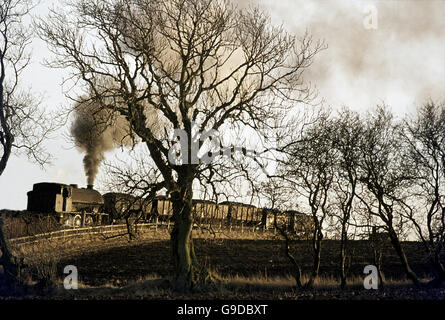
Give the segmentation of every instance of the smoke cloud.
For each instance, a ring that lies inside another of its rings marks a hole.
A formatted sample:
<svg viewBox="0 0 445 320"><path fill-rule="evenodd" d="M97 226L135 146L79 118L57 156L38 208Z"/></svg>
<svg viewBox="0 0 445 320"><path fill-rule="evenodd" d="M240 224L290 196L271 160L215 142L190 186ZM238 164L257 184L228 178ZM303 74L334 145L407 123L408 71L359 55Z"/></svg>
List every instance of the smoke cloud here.
<svg viewBox="0 0 445 320"><path fill-rule="evenodd" d="M86 153L83 162L88 185L93 185L100 165L105 158L105 152L110 151L118 147L125 146L131 147L134 142L129 133L129 128L127 120L122 116L118 115L110 110L101 108L96 104L92 102L79 103L75 108L75 117L71 127L71 134L74 139L76 147L78 147L80 151Z"/></svg>
<svg viewBox="0 0 445 320"><path fill-rule="evenodd" d="M325 0L321 1L287 0L278 1L266 0L242 0L246 3L252 2L258 4L271 14L274 23L282 23L287 30L297 35L301 35L307 30L316 39L324 39L329 48L315 56L314 63L305 75L305 79L316 85L321 96L335 108L345 104L353 108L366 109L384 101L401 114L416 107L427 99L441 100L445 98L443 87L445 76L445 70L442 66L445 53L445 20L443 16L445 9L445 1L431 0L420 1L414 0L393 1L373 0L365 1L347 0L341 1ZM363 23L368 14L365 9L372 5L377 11L378 29L366 29Z"/></svg>

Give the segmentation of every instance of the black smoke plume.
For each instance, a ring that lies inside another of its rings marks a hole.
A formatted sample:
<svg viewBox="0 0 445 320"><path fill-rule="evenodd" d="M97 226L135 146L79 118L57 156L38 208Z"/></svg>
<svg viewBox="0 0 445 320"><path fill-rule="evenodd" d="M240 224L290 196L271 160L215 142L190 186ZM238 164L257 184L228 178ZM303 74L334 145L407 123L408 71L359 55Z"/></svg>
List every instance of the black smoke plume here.
<svg viewBox="0 0 445 320"><path fill-rule="evenodd" d="M132 146L134 142L129 133L129 128L127 120L123 117L108 109L102 108L99 104L89 101L78 104L75 109L75 116L71 128L71 134L74 139L75 144L85 155L83 162L88 185L94 185L94 181L99 169L100 165L105 158L105 152L110 151L121 146Z"/></svg>

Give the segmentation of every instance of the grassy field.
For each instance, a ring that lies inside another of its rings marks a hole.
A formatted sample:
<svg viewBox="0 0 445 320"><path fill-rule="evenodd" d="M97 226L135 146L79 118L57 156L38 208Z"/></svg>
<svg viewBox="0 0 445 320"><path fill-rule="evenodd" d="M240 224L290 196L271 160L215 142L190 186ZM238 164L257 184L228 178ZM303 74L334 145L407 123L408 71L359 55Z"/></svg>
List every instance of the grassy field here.
<svg viewBox="0 0 445 320"><path fill-rule="evenodd" d="M445 287L434 290L414 290L406 280L397 256L389 244L385 249L382 262L387 285L381 290L364 290L363 285L363 270L365 266L372 263L372 251L367 240L350 242L352 258L349 270L349 287L344 291L338 289L337 271L339 242L332 240L324 241L319 279L314 290L301 292L294 289L294 279L290 276L292 268L283 251L283 242L271 234L261 236L254 234L224 233L216 236L208 234L196 234L195 247L199 260L215 274L218 281L211 286L195 288L194 292L186 296L179 296L172 292L168 284L168 278L171 273L169 233L165 230L144 234L140 239L129 242L125 237L104 240L97 236L89 236L78 239L51 241L17 248L16 254L22 256L28 264L35 265L41 274L55 274L56 289L50 292L42 292L42 298L65 298L88 299L92 297L109 299L114 298L176 299L181 298L190 299L445 299ZM430 271L421 252L419 243L408 242L404 244L411 266L418 275L425 280L430 279ZM302 266L305 278L310 270L312 259L309 243L300 241L293 244L293 253ZM67 265L73 265L78 268L79 278L79 290L63 290L63 268Z"/></svg>

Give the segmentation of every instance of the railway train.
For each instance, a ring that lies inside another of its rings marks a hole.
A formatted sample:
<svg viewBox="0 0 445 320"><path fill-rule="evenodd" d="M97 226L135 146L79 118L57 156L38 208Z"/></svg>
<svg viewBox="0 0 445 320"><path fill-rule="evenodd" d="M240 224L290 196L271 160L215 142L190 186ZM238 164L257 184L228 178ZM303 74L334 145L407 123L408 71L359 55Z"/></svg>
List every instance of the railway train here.
<svg viewBox="0 0 445 320"><path fill-rule="evenodd" d="M43 182L34 184L33 189L27 193L28 197L27 211L52 214L56 216L61 224L67 227L79 227L83 226L120 223L128 219L136 219L140 222L167 221L171 218L173 211L171 201L165 196L158 196L149 201L128 194L118 193L108 193L102 194L89 185L85 188L80 188L74 184L67 184ZM312 228L312 218L302 213L291 210L281 212L265 208L258 208L249 204L228 201L217 203L207 200L193 199L193 207L194 223L198 225L207 224L217 224L221 226L242 225L268 229L274 226L275 219L288 230L301 234L310 232Z"/></svg>

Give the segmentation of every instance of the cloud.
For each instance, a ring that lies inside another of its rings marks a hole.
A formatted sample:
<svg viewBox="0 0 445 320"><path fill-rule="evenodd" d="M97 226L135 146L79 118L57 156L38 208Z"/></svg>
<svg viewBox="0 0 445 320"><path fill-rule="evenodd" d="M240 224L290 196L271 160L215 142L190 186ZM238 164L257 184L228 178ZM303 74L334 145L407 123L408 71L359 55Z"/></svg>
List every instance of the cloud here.
<svg viewBox="0 0 445 320"><path fill-rule="evenodd" d="M445 12L445 1L417 1L413 0L397 1L356 1L352 0L336 1L311 1L297 0L279 1L257 0L270 13L275 23L282 23L288 31L301 35L307 30L317 39L324 39L329 48L319 54L310 70L306 73L306 79L314 83L323 97L332 105L346 104L356 108L368 108L383 100L402 113L429 98L438 99L445 99L443 84L445 77L445 68L441 67L445 51L445 40L443 12ZM372 5L377 9L378 29L365 29L362 22L368 15L364 9Z"/></svg>

